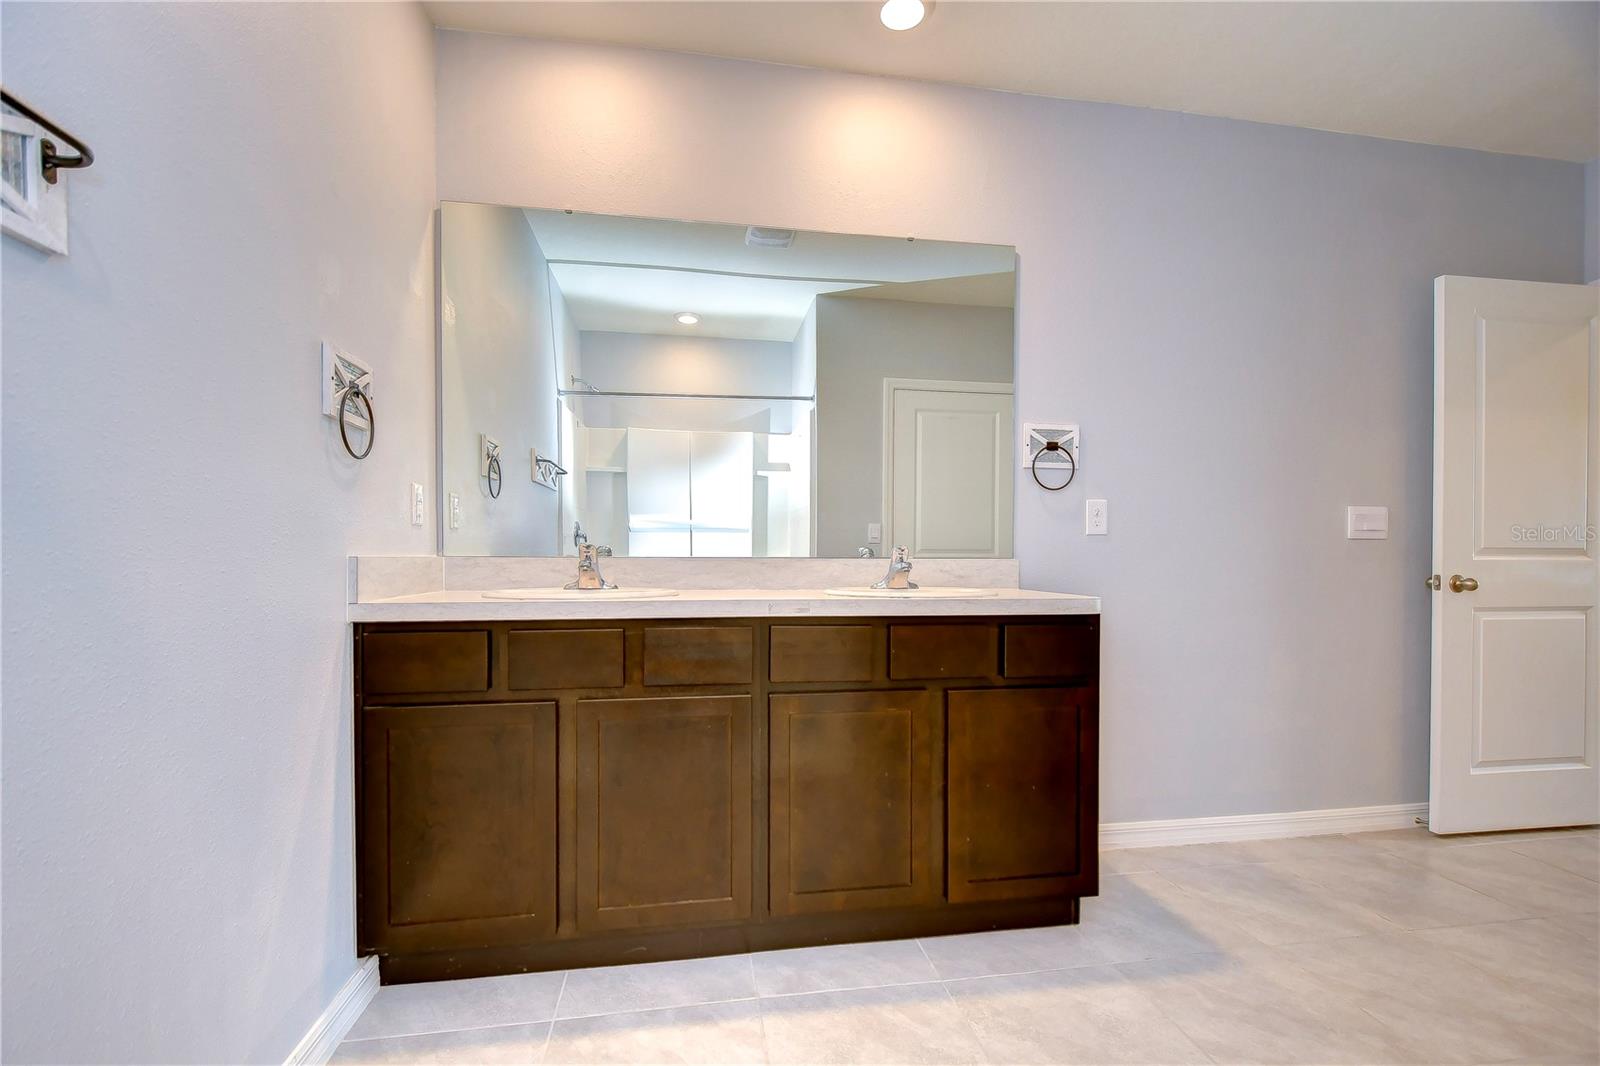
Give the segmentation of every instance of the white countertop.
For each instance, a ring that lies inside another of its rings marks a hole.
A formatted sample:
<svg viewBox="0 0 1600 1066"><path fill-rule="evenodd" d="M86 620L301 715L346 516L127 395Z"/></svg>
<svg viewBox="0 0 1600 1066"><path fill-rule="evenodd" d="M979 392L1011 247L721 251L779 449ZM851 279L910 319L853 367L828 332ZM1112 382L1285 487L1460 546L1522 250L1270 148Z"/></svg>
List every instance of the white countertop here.
<svg viewBox="0 0 1600 1066"><path fill-rule="evenodd" d="M969 598L852 598L827 595L822 588L804 589L680 589L675 596L655 599L559 600L511 600L486 598L481 591L436 591L349 603L349 619L354 622L514 621L693 618L979 616L1099 614L1100 598L999 587L993 596Z"/></svg>

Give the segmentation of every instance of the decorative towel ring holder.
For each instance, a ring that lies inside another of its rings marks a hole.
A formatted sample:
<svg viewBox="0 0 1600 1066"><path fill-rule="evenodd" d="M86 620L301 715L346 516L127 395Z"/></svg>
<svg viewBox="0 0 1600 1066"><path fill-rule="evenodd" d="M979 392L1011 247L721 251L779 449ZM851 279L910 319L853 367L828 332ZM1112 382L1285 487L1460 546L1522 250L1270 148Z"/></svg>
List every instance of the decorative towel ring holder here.
<svg viewBox="0 0 1600 1066"><path fill-rule="evenodd" d="M1046 440L1034 454L1030 467L1030 471L1036 484L1047 491L1055 492L1064 490L1072 483L1076 475L1076 461L1070 447L1063 446L1062 440ZM1054 452L1065 456L1070 466L1069 476L1066 481L1059 485L1047 485L1040 477L1038 471L1039 458L1047 452Z"/></svg>
<svg viewBox="0 0 1600 1066"><path fill-rule="evenodd" d="M502 490L503 482L501 462L497 448L491 451L487 460L485 478L487 482L490 498L498 499Z"/></svg>
<svg viewBox="0 0 1600 1066"><path fill-rule="evenodd" d="M338 424L341 440L346 451L356 460L363 460L370 454L375 438L375 417L371 400L361 380L357 379L350 382L340 393L338 399ZM358 453L351 444L347 422L352 401L364 408L367 427L367 437L365 448Z"/></svg>

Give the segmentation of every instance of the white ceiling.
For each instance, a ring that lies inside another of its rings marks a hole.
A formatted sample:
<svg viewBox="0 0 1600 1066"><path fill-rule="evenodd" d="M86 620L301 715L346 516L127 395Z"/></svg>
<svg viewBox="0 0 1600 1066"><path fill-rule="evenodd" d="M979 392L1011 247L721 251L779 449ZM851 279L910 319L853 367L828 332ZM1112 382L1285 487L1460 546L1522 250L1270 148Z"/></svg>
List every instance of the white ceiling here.
<svg viewBox="0 0 1600 1066"><path fill-rule="evenodd" d="M789 248L748 247L745 226L528 209L524 212L578 329L791 342L817 295L849 291L862 297L1005 307L1013 306L1015 250L1008 246L799 231ZM695 326L678 325L673 316L690 310L702 318Z"/></svg>
<svg viewBox="0 0 1600 1066"><path fill-rule="evenodd" d="M1427 143L1579 161L1600 156L1600 4L1592 2L1032 2L937 0L920 28L896 34L879 25L876 0L626 0L494 2L427 2L435 24L454 28L726 56L1205 114Z"/></svg>

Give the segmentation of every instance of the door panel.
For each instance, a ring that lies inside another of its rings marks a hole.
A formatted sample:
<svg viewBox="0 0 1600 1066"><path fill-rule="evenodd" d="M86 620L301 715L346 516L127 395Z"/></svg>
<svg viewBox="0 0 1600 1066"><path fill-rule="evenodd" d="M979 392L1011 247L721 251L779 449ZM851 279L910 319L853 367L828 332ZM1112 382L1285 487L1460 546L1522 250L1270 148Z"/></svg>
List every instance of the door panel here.
<svg viewBox="0 0 1600 1066"><path fill-rule="evenodd" d="M1588 323L1578 320L1551 322L1485 319L1480 326L1480 467L1483 472L1480 487L1480 548L1540 552L1583 549L1588 510L1588 427L1590 344ZM1519 531L1526 526L1543 526L1549 534L1531 539Z"/></svg>
<svg viewBox="0 0 1600 1066"><path fill-rule="evenodd" d="M429 951L553 935L556 922L556 704L544 703L367 709L363 715L363 784L364 944L378 951Z"/></svg>
<svg viewBox="0 0 1600 1066"><path fill-rule="evenodd" d="M743 918L751 913L751 812L750 697L727 696L578 701L577 708L577 920L580 929L588 931Z"/></svg>
<svg viewBox="0 0 1600 1066"><path fill-rule="evenodd" d="M1600 288L1446 277L1436 281L1435 374L1434 568L1443 586L1433 593L1433 668L1430 829L1446 833L1591 823L1600 820L1600 695L1596 666L1600 653L1594 616L1600 583L1594 538L1600 469ZM1454 591L1449 583L1454 574L1470 580Z"/></svg>
<svg viewBox="0 0 1600 1066"><path fill-rule="evenodd" d="M890 386L890 427L885 477L888 494L889 543L906 543L915 555L930 558L1009 557L1012 553L1012 393L1009 385L983 386L971 383L971 391L954 391L960 383L948 383L951 391Z"/></svg>
<svg viewBox="0 0 1600 1066"><path fill-rule="evenodd" d="M770 830L771 908L776 915L908 905L931 900L936 888L934 877L932 750L935 725L932 695L926 691L880 692L775 695L770 698Z"/></svg>
<svg viewBox="0 0 1600 1066"><path fill-rule="evenodd" d="M1571 765L1583 762L1586 746L1584 704L1586 686L1587 612L1555 610L1551 611L1476 611L1477 628L1474 669L1479 681L1475 695L1473 769Z"/></svg>
<svg viewBox="0 0 1600 1066"><path fill-rule="evenodd" d="M951 902L1094 893L1094 827L1083 828L1082 794L1093 749L1088 732L1092 727L1091 689L1004 689L948 693L948 892Z"/></svg>

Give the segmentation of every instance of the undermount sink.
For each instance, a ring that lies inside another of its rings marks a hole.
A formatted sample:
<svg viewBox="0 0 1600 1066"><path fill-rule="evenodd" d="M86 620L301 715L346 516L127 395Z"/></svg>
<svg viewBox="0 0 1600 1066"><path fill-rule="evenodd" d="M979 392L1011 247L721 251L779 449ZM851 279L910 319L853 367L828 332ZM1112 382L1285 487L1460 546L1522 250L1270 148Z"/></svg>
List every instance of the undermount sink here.
<svg viewBox="0 0 1600 1066"><path fill-rule="evenodd" d="M555 587L511 588L485 591L481 594L485 599L508 600L543 600L566 601L655 599L673 597L678 594L675 590L659 588L573 589Z"/></svg>
<svg viewBox="0 0 1600 1066"><path fill-rule="evenodd" d="M842 588L830 588L825 590L825 595L844 598L860 598L864 599L893 598L921 599L928 598L983 598L997 596L997 590L990 588L923 586L915 589L895 589L864 587Z"/></svg>

